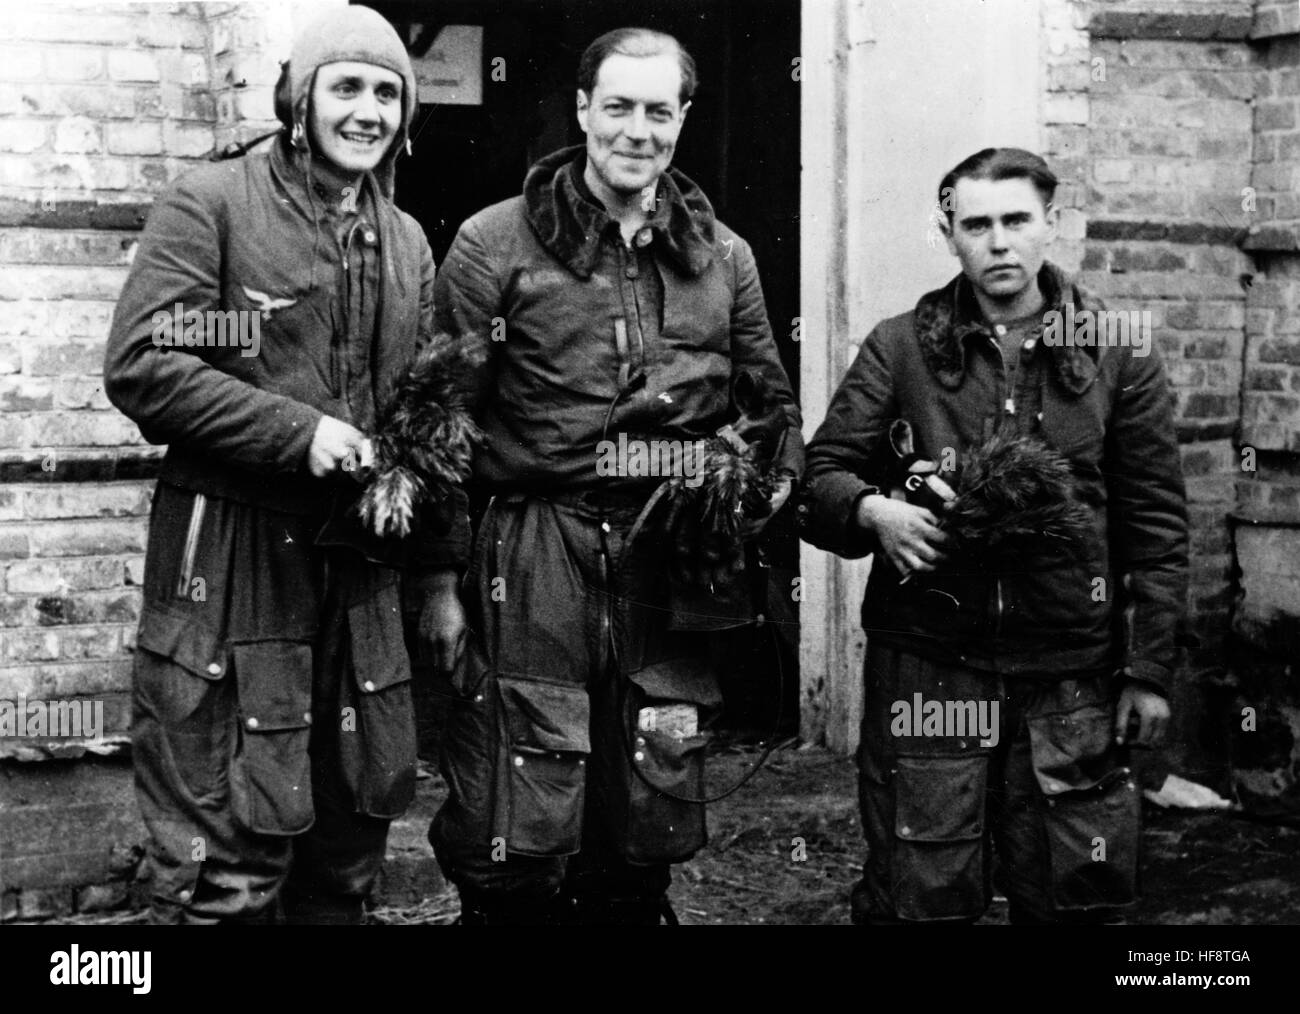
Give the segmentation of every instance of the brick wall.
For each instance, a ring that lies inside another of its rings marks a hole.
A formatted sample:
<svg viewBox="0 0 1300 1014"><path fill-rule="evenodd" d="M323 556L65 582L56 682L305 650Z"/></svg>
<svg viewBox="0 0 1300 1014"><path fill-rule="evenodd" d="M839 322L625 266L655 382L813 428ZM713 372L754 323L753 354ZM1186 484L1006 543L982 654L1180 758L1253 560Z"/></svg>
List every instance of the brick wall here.
<svg viewBox="0 0 1300 1014"><path fill-rule="evenodd" d="M144 4L7 6L0 18L0 498L0 698L84 698L105 702L105 753L125 741L129 720L130 654L138 618L149 503L161 449L144 445L135 426L109 406L102 389L102 358L111 316L151 200L162 187L230 141L245 140L274 129L271 93L295 12L291 4ZM34 918L105 907L125 901L143 835L134 806L126 758L73 762L82 744L0 738L0 840L0 918ZM54 758L50 764L11 763Z"/></svg>
<svg viewBox="0 0 1300 1014"><path fill-rule="evenodd" d="M109 323L151 194L211 151L214 143L208 32L202 11L189 5L114 5L93 10L49 7L7 11L0 57L0 181L0 469L6 487L0 497L0 555L4 556L0 604L0 698L92 695L106 701L108 735L121 737L128 723L129 651L138 609L151 474L158 451L144 447L135 426L111 408L102 391L102 357ZM30 747L0 739L0 757Z"/></svg>
<svg viewBox="0 0 1300 1014"><path fill-rule="evenodd" d="M1260 269L1248 294L1247 307L1245 388L1243 395L1242 442L1261 450L1300 453L1300 255L1261 251L1255 256ZM1257 490L1244 493L1252 502L1279 503L1288 496L1285 491Z"/></svg>
<svg viewBox="0 0 1300 1014"><path fill-rule="evenodd" d="M1255 266L1239 245L1248 224L1242 212L1243 192L1250 185L1257 56L1248 41L1254 11L1250 2L1093 3L1089 23L1091 61L1086 200L1088 219L1083 278L1112 308L1150 310L1154 343L1163 357L1174 393L1191 523L1191 586L1188 607L1200 647L1188 653L1186 677L1175 699L1175 736L1169 759L1194 777L1222 781L1222 751L1207 751L1205 687L1225 680L1224 641L1231 603L1232 557L1229 524L1240 470L1234 442L1239 427L1247 285Z"/></svg>
<svg viewBox="0 0 1300 1014"><path fill-rule="evenodd" d="M1188 680L1179 697L1177 738L1183 765L1221 783L1231 730L1224 736L1222 694L1240 690L1243 701L1267 711L1279 705L1277 681L1250 687L1250 665L1229 633L1241 594L1233 519L1242 512L1258 519L1300 518L1300 241L1300 6L1292 2L1224 2L1217 0L1092 3L1088 25L1092 63L1104 72L1089 77L1087 232L1083 277L1111 302L1149 309L1175 392L1192 527L1191 616L1200 647L1188 654Z"/></svg>
<svg viewBox="0 0 1300 1014"><path fill-rule="evenodd" d="M214 135L217 150L223 150L231 143L246 142L278 128L273 107L273 89L279 73L279 60L287 58L295 15L294 6L286 3L266 4L204 4L210 31L211 77ZM321 3L311 5L318 10Z"/></svg>
<svg viewBox="0 0 1300 1014"><path fill-rule="evenodd" d="M111 313L149 203L161 187L214 150L273 129L271 90L299 5L284 3L7 7L0 22L0 697L79 696L105 700L109 736L123 736L149 497L158 454L104 400L99 369ZM1188 658L1190 678L1179 698L1176 761L1192 776L1214 767L1216 745L1205 735L1217 688L1234 680L1226 640L1235 594L1231 513L1300 513L1300 62L1296 1L1194 0L1041 0L1044 151L1061 176L1062 231L1054 257L1118 308L1148 309L1174 387L1191 505L1194 625L1203 645ZM0 918L35 918L122 903L130 894L140 838L124 757L0 765ZM33 756L0 738L0 757ZM1242 472L1242 451L1256 449L1256 471Z"/></svg>
<svg viewBox="0 0 1300 1014"><path fill-rule="evenodd" d="M1040 53L1043 67L1043 92L1040 98L1043 154L1060 180L1055 203L1062 209L1059 235L1051 254L1053 261L1071 273L1079 271L1085 254L1086 221L1090 213L1086 185L1090 155L1090 84L1096 72L1088 33L1089 5L1081 0L1043 0L1041 11Z"/></svg>
<svg viewBox="0 0 1300 1014"><path fill-rule="evenodd" d="M1262 3L1251 35L1260 58L1253 77L1258 98L1254 118L1255 143L1251 181L1254 210L1245 247L1254 254L1261 270L1248 296L1246 378L1243 400L1243 442L1270 451L1300 452L1300 3ZM1265 499L1273 503L1271 491Z"/></svg>
<svg viewBox="0 0 1300 1014"><path fill-rule="evenodd" d="M6 817L0 824L0 922L16 919L33 920L112 909L131 901L143 903L144 884L140 879L144 834L134 796L129 758L85 758L80 761L0 765L0 810Z"/></svg>
<svg viewBox="0 0 1300 1014"><path fill-rule="evenodd" d="M1259 813L1300 813L1300 690L1294 665L1300 649L1300 587L1294 568L1300 556L1300 3L1261 2L1250 34L1257 55L1252 184L1255 209L1244 245L1256 263L1256 276L1248 294L1245 333L1245 381L1242 399L1242 449L1257 449L1257 469L1242 475L1237 483L1239 524L1235 531L1234 548L1241 577L1234 599L1231 648L1237 660L1238 698L1232 702L1234 720L1244 706L1257 709L1256 729L1247 731L1236 721L1230 728L1234 778L1241 798Z"/></svg>

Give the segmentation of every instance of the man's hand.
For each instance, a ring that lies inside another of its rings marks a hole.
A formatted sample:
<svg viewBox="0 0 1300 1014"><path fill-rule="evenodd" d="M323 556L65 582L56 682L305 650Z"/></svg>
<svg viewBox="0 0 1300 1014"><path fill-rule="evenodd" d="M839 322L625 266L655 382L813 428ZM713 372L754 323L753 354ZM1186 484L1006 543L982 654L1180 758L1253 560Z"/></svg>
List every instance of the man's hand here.
<svg viewBox="0 0 1300 1014"><path fill-rule="evenodd" d="M770 510L763 518L747 519L741 522L738 531L742 541L748 541L757 537L764 529L766 525L782 508L791 494L793 486L793 477L783 474L776 479L769 501Z"/></svg>
<svg viewBox="0 0 1300 1014"><path fill-rule="evenodd" d="M458 691L462 689L457 683L463 657L468 629L466 624L464 611L459 599L455 571L446 571L438 574L436 586L426 593L418 624L418 632L422 645L431 659L435 672L450 679Z"/></svg>
<svg viewBox="0 0 1300 1014"><path fill-rule="evenodd" d="M738 541L734 544L707 540L688 556L677 558L677 576L679 580L715 591L745 569L745 550L743 544L757 537L772 517L784 506L793 489L793 477L782 475L776 481L769 501L770 511L765 517L743 520L737 527Z"/></svg>
<svg viewBox="0 0 1300 1014"><path fill-rule="evenodd" d="M1159 745L1163 741L1172 713L1167 700L1156 691L1147 689L1133 682L1128 682L1121 692L1116 712L1115 729L1115 741L1121 745L1125 744L1130 715L1136 715L1139 723L1138 733L1133 745L1151 747Z"/></svg>
<svg viewBox="0 0 1300 1014"><path fill-rule="evenodd" d="M875 533L887 558L905 578L913 573L932 571L944 558L941 548L948 540L948 536L938 528L938 520L931 510L878 494L872 494L861 499L858 505L857 522L864 528Z"/></svg>
<svg viewBox="0 0 1300 1014"><path fill-rule="evenodd" d="M335 471L349 458L355 462L360 460L365 437L359 430L347 423L331 416L322 416L316 429L308 454L308 463L311 474L317 477L323 477Z"/></svg>

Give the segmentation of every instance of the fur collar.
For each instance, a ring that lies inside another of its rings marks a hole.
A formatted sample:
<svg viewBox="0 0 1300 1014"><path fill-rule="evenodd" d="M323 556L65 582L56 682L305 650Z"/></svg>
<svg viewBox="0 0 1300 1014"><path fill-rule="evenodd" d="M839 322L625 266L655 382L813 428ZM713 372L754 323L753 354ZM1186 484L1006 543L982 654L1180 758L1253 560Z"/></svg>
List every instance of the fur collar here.
<svg viewBox="0 0 1300 1014"><path fill-rule="evenodd" d="M526 178L523 190L527 221L541 244L580 278L590 278L598 260L600 240L614 222L582 182L587 156L583 146L575 146L552 153L534 164ZM702 191L683 173L671 168L659 179L656 211L646 224L653 230L659 251L682 273L693 278L702 274L712 261L715 226L714 210Z"/></svg>
<svg viewBox="0 0 1300 1014"><path fill-rule="evenodd" d="M914 328L927 366L944 387L952 390L961 386L965 371L967 338L989 336L969 282L962 273L942 288L928 293L919 300L915 309ZM1053 358L1056 377L1063 388L1075 395L1081 394L1091 386L1098 373L1098 349L1094 347L1060 345L1056 346L1041 345L1043 326L1040 322L1034 333L1044 351ZM1045 306L1064 313L1065 304L1072 302L1076 312L1086 309L1096 312L1104 307L1101 301L1071 281L1065 272L1046 261L1037 278L1046 300Z"/></svg>

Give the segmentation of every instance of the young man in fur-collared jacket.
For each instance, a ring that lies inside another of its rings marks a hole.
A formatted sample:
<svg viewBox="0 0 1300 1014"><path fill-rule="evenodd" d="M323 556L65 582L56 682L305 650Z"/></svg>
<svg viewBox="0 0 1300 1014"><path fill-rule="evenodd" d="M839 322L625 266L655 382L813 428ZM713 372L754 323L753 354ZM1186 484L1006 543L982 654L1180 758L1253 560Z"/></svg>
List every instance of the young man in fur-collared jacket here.
<svg viewBox="0 0 1300 1014"><path fill-rule="evenodd" d="M973 921L989 905L994 838L999 882L1016 922L1110 921L1134 895L1140 797L1121 745L1155 743L1164 733L1187 577L1184 492L1168 382L1150 334L1081 328L1102 306L1043 257L1056 229L1055 178L1041 157L1009 148L983 150L958 165L940 184L945 234L963 273L869 334L808 449L808 501L801 516L804 539L846 557L875 556L861 616L869 637L860 757L860 793L869 857L852 901L855 922ZM940 491L924 504L888 494L900 486ZM902 422L912 443L896 447ZM921 461L921 475L898 474ZM926 460L944 469L927 478Z"/></svg>
<svg viewBox="0 0 1300 1014"><path fill-rule="evenodd" d="M177 181L155 204L114 316L104 371L108 395L151 442L169 444L154 498L134 678L133 752L139 801L149 830L154 919L200 923L273 919L280 911L292 922L356 922L383 861L388 825L412 799L415 779L415 727L398 592L400 562L427 596L420 627L435 651L449 663L465 626L454 586L467 549L468 529L430 525L401 541L369 535L356 514L366 443L432 324L433 261L420 226L392 204L394 161L404 147L417 100L410 62L396 31L374 10L355 6L334 9L305 26L295 40L276 104L285 129L244 156L202 168Z"/></svg>
<svg viewBox="0 0 1300 1014"><path fill-rule="evenodd" d="M438 326L456 337L477 339L488 355L478 420L486 436L471 485L484 506L464 591L472 635L442 747L450 797L429 831L438 859L460 892L465 923L656 923L664 906L670 863L686 859L704 843L703 727L720 700L701 630L729 577L724 565L707 577L691 618L672 608L671 547L635 523L664 478L600 453L605 449L703 442L734 419L731 392L736 375L760 378L776 404L773 508L780 506L803 465L800 417L774 345L752 253L745 242L716 219L705 195L670 164L695 85L695 65L673 38L627 28L597 38L580 61L577 113L587 144L545 157L530 169L521 196L486 209L465 222L445 260L435 288Z"/></svg>

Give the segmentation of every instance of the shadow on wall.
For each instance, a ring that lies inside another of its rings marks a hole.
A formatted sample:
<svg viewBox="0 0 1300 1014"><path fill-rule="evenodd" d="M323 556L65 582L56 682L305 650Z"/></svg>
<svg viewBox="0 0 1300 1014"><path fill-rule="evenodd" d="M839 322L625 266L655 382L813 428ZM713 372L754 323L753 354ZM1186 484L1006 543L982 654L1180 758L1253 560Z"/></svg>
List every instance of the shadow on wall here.
<svg viewBox="0 0 1300 1014"><path fill-rule="evenodd" d="M1237 594L1232 617L1229 661L1238 691L1232 707L1227 710L1233 788L1248 815L1300 827L1300 686L1295 661L1300 658L1300 576L1295 565L1300 559L1300 511L1286 515L1256 516L1239 513L1233 516L1233 542L1237 566Z"/></svg>

